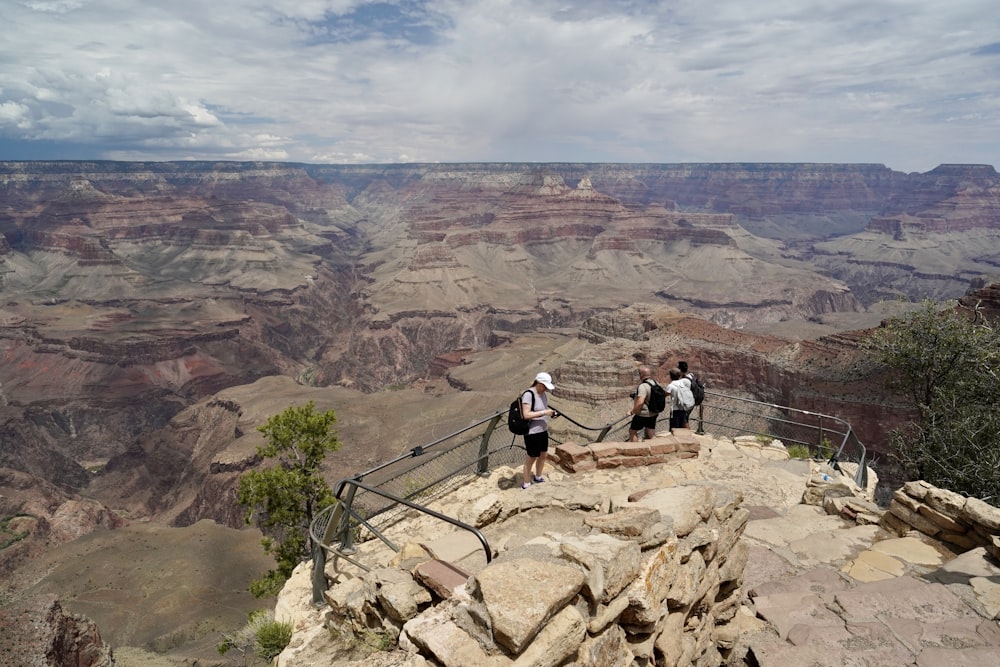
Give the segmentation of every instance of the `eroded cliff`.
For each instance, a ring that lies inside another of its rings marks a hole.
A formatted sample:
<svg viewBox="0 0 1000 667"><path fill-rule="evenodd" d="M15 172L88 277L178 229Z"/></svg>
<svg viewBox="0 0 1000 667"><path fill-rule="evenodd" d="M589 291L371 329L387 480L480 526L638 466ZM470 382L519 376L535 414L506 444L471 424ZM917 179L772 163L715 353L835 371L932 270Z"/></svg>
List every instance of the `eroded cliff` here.
<svg viewBox="0 0 1000 667"><path fill-rule="evenodd" d="M3 512L37 528L0 555L10 568L51 541L45 526L70 513L82 492L93 498L77 531L116 526L115 521L153 520L184 527L207 517L232 527L243 521L232 495L237 474L254 464L255 426L293 402L311 400L337 410L346 446L330 463L330 478L366 467L500 406L529 370L542 363L559 377L560 398L593 412L626 396L633 362L646 359L665 369L683 355L712 385L844 417L872 444L901 416L870 378L857 344L861 333L832 334L828 316L856 314L887 295L959 297L970 283L985 287L1000 265L998 175L988 166L944 166L926 174L902 174L878 165L298 165L254 163L0 163L0 424ZM826 337L782 337L748 333L797 322L824 325Z"/></svg>

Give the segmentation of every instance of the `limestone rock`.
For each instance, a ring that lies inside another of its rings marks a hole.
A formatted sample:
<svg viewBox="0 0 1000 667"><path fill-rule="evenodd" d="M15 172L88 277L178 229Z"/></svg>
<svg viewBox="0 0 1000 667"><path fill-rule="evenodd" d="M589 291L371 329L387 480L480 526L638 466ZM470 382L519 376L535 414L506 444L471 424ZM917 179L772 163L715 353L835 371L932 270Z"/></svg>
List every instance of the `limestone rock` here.
<svg viewBox="0 0 1000 667"><path fill-rule="evenodd" d="M955 517L960 515L966 503L967 499L962 495L953 491L936 487L930 487L923 498L923 502L932 509L945 515Z"/></svg>
<svg viewBox="0 0 1000 667"><path fill-rule="evenodd" d="M538 633L527 647L513 662L514 667L555 667L564 663L567 658L577 654L581 643L587 634L586 622L576 608L570 605L562 608Z"/></svg>
<svg viewBox="0 0 1000 667"><path fill-rule="evenodd" d="M512 660L506 656L487 652L480 643L459 627L451 617L450 609L447 604L431 608L406 623L403 627L402 634L407 640L429 653L444 667L466 667L473 665L488 667L506 667L512 664Z"/></svg>
<svg viewBox="0 0 1000 667"><path fill-rule="evenodd" d="M712 485L691 483L684 485L656 490L644 496L635 503L640 506L659 510L661 515L672 517L674 532L679 537L685 536L711 515L715 507L716 491Z"/></svg>
<svg viewBox="0 0 1000 667"><path fill-rule="evenodd" d="M580 665L590 665L606 667L627 667L632 664L633 655L629 649L625 634L620 626L615 625L600 633L593 633L580 645L575 664Z"/></svg>
<svg viewBox="0 0 1000 667"><path fill-rule="evenodd" d="M966 499L962 512L962 517L972 523L979 524L995 532L1000 532L1000 508L995 507L977 498L969 498Z"/></svg>
<svg viewBox="0 0 1000 667"><path fill-rule="evenodd" d="M503 509L503 501L499 494L488 494L479 498L467 509L463 509L460 518L467 523L476 527L481 528L497 520L500 516Z"/></svg>
<svg viewBox="0 0 1000 667"><path fill-rule="evenodd" d="M491 618L495 642L515 654L519 654L539 632L548 620L554 616L581 590L585 577L579 568L534 560L514 558L492 564L470 580L469 591L473 597L484 602Z"/></svg>
<svg viewBox="0 0 1000 667"><path fill-rule="evenodd" d="M638 577L628 588L629 607L622 616L628 623L641 625L655 623L661 615L661 605L674 581L677 569L680 565L677 550L677 540L673 539L649 554Z"/></svg>
<svg viewBox="0 0 1000 667"><path fill-rule="evenodd" d="M622 541L604 533L580 538L568 536L560 543L563 554L583 567L586 574L583 590L588 599L598 603L606 604L628 586L640 570L641 551L637 543Z"/></svg>
<svg viewBox="0 0 1000 667"><path fill-rule="evenodd" d="M381 568L368 573L363 577L366 597L371 600L377 600L380 605L393 620L402 623L413 617L418 613L420 606L430 603L432 599L428 590L416 582L410 574L393 568Z"/></svg>
<svg viewBox="0 0 1000 667"><path fill-rule="evenodd" d="M609 514L592 516L585 519L586 524L607 534L623 539L635 541L643 550L661 545L672 533L673 519L668 516L664 518L657 509L634 506L624 506Z"/></svg>

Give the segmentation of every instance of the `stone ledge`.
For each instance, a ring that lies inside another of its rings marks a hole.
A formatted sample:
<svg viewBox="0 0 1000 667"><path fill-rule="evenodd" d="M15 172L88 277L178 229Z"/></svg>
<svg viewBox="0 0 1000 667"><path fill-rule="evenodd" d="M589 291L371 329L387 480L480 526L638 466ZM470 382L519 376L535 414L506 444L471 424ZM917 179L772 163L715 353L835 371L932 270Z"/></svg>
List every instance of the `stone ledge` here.
<svg viewBox="0 0 1000 667"><path fill-rule="evenodd" d="M604 442L583 446L573 443L559 445L551 452L551 460L563 470L570 473L584 472L596 469L607 469L623 467L637 467L683 460L697 457L701 449L701 441L688 429L677 429L671 434L659 434L651 439L638 442Z"/></svg>
<svg viewBox="0 0 1000 667"><path fill-rule="evenodd" d="M1000 509L976 498L968 498L952 491L938 488L922 480L908 482L895 492L888 508L878 523L881 527L898 536L903 536L911 529L964 550L982 547L995 559L1000 560Z"/></svg>

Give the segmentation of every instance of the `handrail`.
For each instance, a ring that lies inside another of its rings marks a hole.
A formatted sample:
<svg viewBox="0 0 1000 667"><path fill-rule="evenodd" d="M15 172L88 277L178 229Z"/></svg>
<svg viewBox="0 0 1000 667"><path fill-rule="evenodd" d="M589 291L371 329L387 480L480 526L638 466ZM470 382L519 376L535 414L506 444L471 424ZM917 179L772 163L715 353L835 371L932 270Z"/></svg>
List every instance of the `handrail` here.
<svg viewBox="0 0 1000 667"><path fill-rule="evenodd" d="M477 528L459 520L416 503L384 491L355 479L346 479L341 481L335 494L339 498L344 487L350 485L379 495L443 521L474 534L483 547L487 563L491 562L492 556L490 547L485 537ZM360 520L361 524L365 526L396 552L400 550L394 545L378 531L371 526L367 520L355 515Z"/></svg>
<svg viewBox="0 0 1000 667"><path fill-rule="evenodd" d="M461 483L467 474L486 475L492 467L505 464L516 466L523 462L523 446L500 424L507 411L501 409L461 429L423 445L417 446L394 458L339 482L336 487L337 502L317 514L309 528L314 548L314 602L322 603L325 584L326 550L364 569L364 565L354 561L353 530L362 525L394 550L399 550L372 522L378 516L381 525L388 524L396 514L389 511L399 506L411 508L474 533L482 544L490 563L491 555L485 537L474 527L430 509L414 499L443 492L448 484ZM706 390L706 399L690 416L698 434L705 434L706 424L717 437L747 434L776 438L788 444L801 444L822 455L838 471L841 461L850 460L859 464L853 481L864 489L867 485L867 452L848 422L838 417ZM567 422L582 430L583 441L595 443L614 437L625 439L628 417L623 417L600 427L586 426L554 407ZM558 429L558 436L573 435L574 429ZM552 442L559 444L557 437L552 435ZM839 439L837 445L830 439Z"/></svg>
<svg viewBox="0 0 1000 667"><path fill-rule="evenodd" d="M477 528L457 519L364 483L358 479L347 478L338 483L335 494L339 501L328 508L331 514L321 540L316 534L314 528L319 524L315 520L310 527L310 536L314 545L318 545L313 554L314 572L325 570L325 551L330 549L339 556L348 557L354 553L350 538L352 529L349 519L354 518L394 551L399 552L400 548L393 543L365 519L341 501L341 494L346 486L363 489L371 493L376 494L472 533L479 541L484 551L487 565L493 560L490 546L484 535ZM336 523L340 523L336 533L342 533L341 547L337 548L329 546L331 529ZM323 603L322 591L317 590L317 576L313 576L313 603ZM337 522L333 515L338 507L341 508L341 521Z"/></svg>
<svg viewBox="0 0 1000 667"><path fill-rule="evenodd" d="M787 444L801 444L822 453L834 469L841 470L838 463L846 459L855 461L858 465L853 481L861 488L867 487L867 451L848 422L840 417L706 390L706 401L697 407L698 416L691 419L698 424L696 433L705 434L704 424L746 434L777 437ZM767 426L766 430L755 429L746 424L740 425L734 415L749 417L760 425ZM724 418L704 417L706 405L710 411L725 411ZM756 408L756 412L745 412L740 409L725 406L740 403ZM816 440L805 440L798 437L799 433L815 431ZM794 420L790 415L799 415L803 418L815 418L815 423ZM841 437L838 446L834 447L826 435ZM830 427L830 422L841 426L842 431ZM849 446L855 451L848 455Z"/></svg>

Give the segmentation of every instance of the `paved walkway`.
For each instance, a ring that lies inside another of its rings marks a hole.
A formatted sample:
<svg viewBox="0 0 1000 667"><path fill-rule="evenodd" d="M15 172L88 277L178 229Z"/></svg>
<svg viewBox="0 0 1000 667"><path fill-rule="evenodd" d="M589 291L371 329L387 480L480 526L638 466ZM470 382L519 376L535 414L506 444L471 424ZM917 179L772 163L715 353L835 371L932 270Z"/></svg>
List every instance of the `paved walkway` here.
<svg viewBox="0 0 1000 667"><path fill-rule="evenodd" d="M915 534L903 538L891 537L876 526L857 526L808 505L796 505L781 511L760 507L748 524L743 537L752 547L745 573L748 604L757 618L767 622L749 641L748 663L766 667L834 667L855 666L984 667L1000 665L1000 626L995 619L1000 611L1000 569L980 548L958 555L934 540Z"/></svg>

